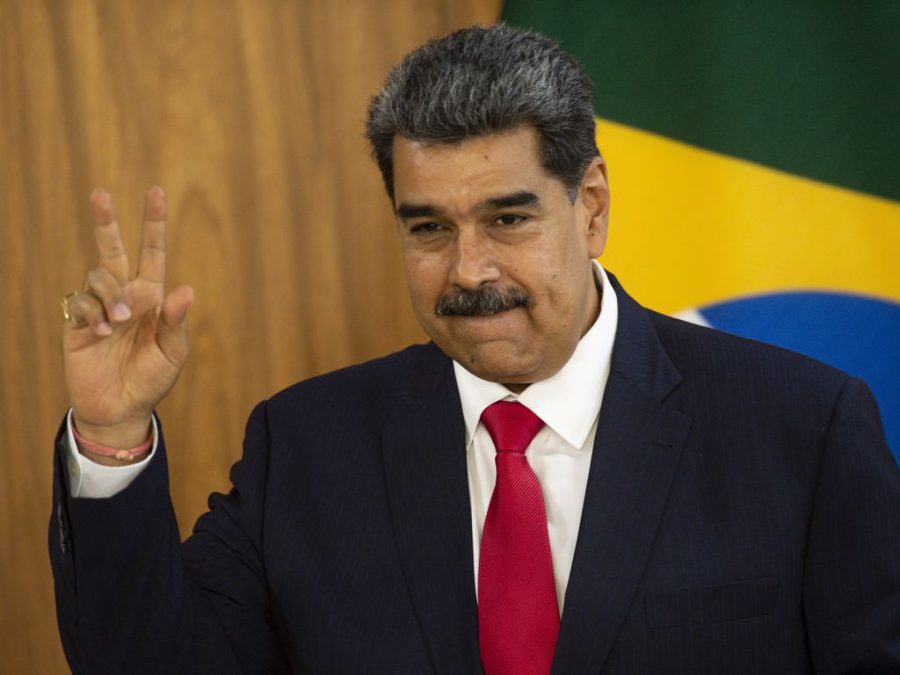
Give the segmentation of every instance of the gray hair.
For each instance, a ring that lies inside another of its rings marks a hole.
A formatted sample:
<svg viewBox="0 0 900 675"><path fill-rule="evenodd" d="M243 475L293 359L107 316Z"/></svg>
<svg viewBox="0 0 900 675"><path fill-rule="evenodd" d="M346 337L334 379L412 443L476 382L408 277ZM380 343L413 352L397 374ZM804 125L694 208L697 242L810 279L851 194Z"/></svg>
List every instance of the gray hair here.
<svg viewBox="0 0 900 675"><path fill-rule="evenodd" d="M366 133L390 198L394 200L392 147L395 135L422 142L458 143L466 139L513 129L521 125L531 125L539 134L542 166L552 175L560 179L573 200L586 168L599 153L596 144L591 82L576 59L552 40L540 34L499 24L489 27L470 27L428 42L407 55L388 75L383 87L370 101Z"/></svg>

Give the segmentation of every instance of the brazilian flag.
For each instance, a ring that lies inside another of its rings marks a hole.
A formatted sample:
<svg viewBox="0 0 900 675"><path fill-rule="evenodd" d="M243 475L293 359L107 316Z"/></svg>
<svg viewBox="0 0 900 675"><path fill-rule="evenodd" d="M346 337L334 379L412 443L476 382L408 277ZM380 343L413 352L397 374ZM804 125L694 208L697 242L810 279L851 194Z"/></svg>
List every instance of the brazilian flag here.
<svg viewBox="0 0 900 675"><path fill-rule="evenodd" d="M853 0L682 0L678 2L619 0L507 0L503 17L508 23L550 35L582 62L594 82L599 146L609 165L612 205L609 245L602 260L645 305L701 323L803 352L865 379L877 396L890 446L900 454L900 2Z"/></svg>

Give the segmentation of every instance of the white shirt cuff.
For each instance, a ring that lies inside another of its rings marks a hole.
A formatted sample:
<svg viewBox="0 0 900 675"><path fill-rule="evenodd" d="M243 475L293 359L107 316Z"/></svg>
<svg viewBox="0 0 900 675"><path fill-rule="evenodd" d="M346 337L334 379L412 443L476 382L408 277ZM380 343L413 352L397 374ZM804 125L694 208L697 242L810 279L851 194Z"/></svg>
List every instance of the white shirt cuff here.
<svg viewBox="0 0 900 675"><path fill-rule="evenodd" d="M146 467L156 452L158 441L158 431L156 419L152 417L152 446L146 458L137 463L119 466L107 466L96 463L79 453L73 433L72 410L67 414L66 446L69 493L71 497L90 498L105 498L112 497L126 488Z"/></svg>

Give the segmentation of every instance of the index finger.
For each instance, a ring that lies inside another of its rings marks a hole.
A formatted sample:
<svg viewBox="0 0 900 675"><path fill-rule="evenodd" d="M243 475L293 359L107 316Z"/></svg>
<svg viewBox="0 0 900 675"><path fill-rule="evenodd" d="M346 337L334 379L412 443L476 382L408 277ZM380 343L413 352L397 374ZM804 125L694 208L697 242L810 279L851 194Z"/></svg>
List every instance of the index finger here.
<svg viewBox="0 0 900 675"><path fill-rule="evenodd" d="M145 217L142 229L140 250L138 257L138 266L137 277L155 283L164 283L166 262L166 219L167 211L165 194L161 187L153 186L146 192L145 209Z"/></svg>
<svg viewBox="0 0 900 675"><path fill-rule="evenodd" d="M111 195L101 187L92 191L90 199L91 211L94 222L94 233L100 260L100 266L108 270L115 278L121 282L127 281L129 276L129 266L126 252L123 244L119 227L115 216Z"/></svg>

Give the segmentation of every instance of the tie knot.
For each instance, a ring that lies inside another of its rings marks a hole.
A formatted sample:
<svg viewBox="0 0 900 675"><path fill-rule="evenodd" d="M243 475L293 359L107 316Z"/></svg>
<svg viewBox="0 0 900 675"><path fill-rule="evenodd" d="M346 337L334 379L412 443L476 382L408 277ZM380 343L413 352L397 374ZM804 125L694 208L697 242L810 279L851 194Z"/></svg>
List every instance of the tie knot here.
<svg viewBox="0 0 900 675"><path fill-rule="evenodd" d="M524 453L529 444L545 424L535 413L525 406L515 401L498 401L487 407L481 415L481 419L493 441L497 451Z"/></svg>

